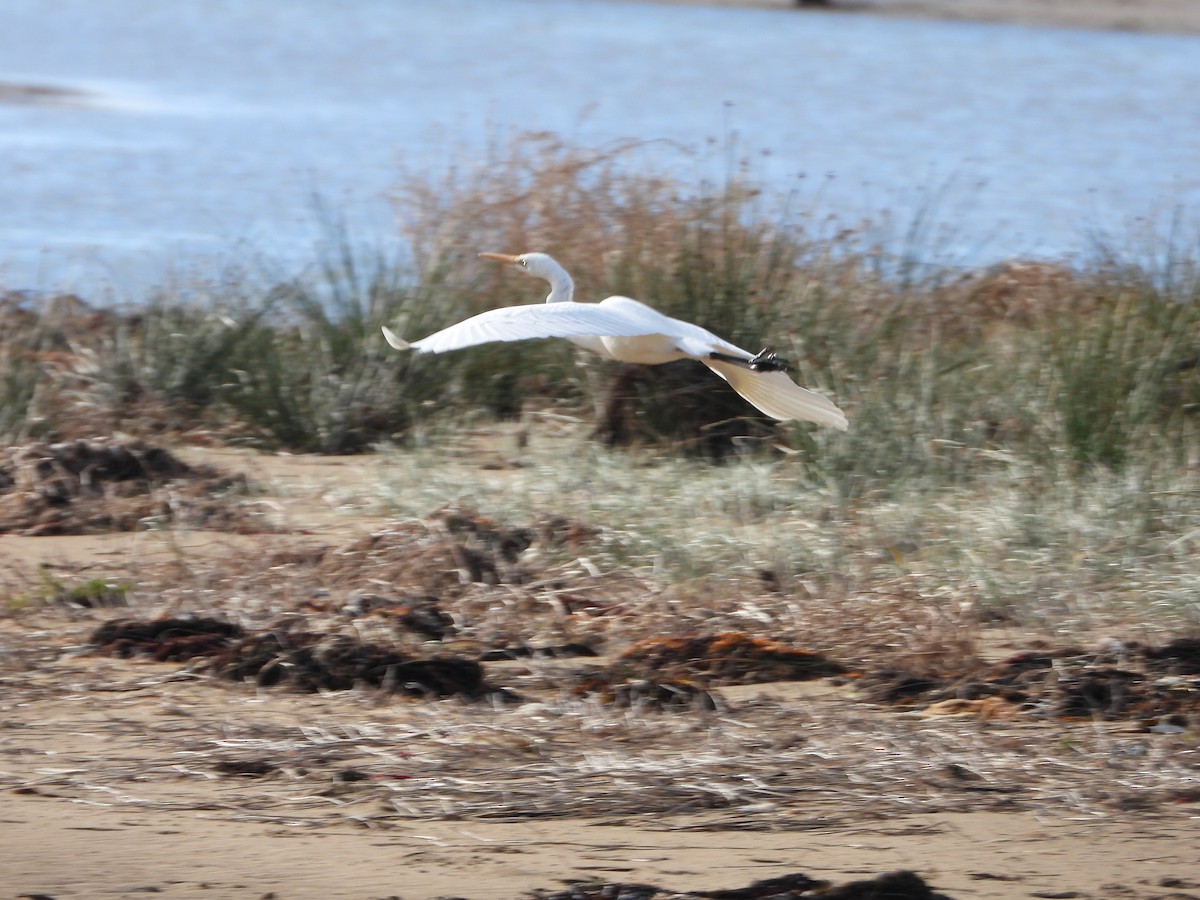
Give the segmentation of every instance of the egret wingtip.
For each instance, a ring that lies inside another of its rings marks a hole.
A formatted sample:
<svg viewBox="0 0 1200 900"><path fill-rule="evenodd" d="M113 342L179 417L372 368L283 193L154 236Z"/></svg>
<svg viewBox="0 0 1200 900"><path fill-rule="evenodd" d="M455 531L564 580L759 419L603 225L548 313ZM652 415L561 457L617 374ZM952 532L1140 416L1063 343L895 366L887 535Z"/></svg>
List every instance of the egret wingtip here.
<svg viewBox="0 0 1200 900"><path fill-rule="evenodd" d="M394 332L386 326L382 326L382 332L388 344L395 349L400 350L407 350L411 348L411 344L401 338Z"/></svg>

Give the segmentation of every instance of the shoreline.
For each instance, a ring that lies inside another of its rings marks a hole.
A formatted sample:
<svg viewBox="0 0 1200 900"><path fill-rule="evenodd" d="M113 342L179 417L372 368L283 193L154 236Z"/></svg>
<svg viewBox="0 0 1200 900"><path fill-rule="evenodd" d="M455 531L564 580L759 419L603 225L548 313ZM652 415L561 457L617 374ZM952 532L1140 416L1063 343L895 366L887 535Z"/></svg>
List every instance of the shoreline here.
<svg viewBox="0 0 1200 900"><path fill-rule="evenodd" d="M672 5L720 6L769 10L793 10L810 14L836 13L877 15L900 18L933 19L1042 27L1054 27L1180 35L1200 34L1200 5L1180 0L1067 0L828 0L828 5L799 6L794 0L624 0L624 2L650 2Z"/></svg>

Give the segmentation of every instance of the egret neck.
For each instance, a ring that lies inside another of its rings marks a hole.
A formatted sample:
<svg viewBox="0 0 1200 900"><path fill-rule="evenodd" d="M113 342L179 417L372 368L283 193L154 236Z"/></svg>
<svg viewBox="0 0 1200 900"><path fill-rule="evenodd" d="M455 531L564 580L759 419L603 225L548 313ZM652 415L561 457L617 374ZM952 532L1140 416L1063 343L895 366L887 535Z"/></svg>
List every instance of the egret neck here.
<svg viewBox="0 0 1200 900"><path fill-rule="evenodd" d="M545 253L533 252L518 255L490 252L479 253L479 257L485 258L518 266L528 274L545 280L551 285L551 291L546 299L546 303L565 302L573 302L573 280L567 271L555 260Z"/></svg>
<svg viewBox="0 0 1200 900"><path fill-rule="evenodd" d="M574 283L568 272L552 260L546 260L550 265L545 265L541 274L551 285L551 290L546 299L546 303L565 302L573 302L573 295Z"/></svg>

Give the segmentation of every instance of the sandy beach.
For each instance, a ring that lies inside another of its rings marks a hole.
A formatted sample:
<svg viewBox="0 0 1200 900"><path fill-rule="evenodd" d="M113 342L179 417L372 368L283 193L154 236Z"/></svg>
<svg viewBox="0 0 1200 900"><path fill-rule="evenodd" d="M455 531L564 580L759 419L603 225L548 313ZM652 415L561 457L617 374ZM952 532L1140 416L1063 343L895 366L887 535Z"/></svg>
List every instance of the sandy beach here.
<svg viewBox="0 0 1200 900"><path fill-rule="evenodd" d="M797 10L806 14L820 14L826 11L861 14L1018 24L1023 25L1189 34L1200 32L1200 7L1186 0L831 0L826 4L799 5L791 0L650 0L655 2L697 5L732 6L782 10Z"/></svg>
<svg viewBox="0 0 1200 900"><path fill-rule="evenodd" d="M519 898L576 888L575 898L607 897L603 883L655 885L660 892L619 896L699 896L790 875L840 886L905 870L916 874L924 890L888 897L1061 898L1180 900L1200 894L1200 864L1195 855L1195 803L1200 794L1154 784L1147 763L1195 737L1140 732L1135 722L1065 722L982 715L975 709L898 720L896 711L862 702L853 684L830 679L723 687L717 711L645 712L561 704L556 684L579 664L573 659L490 663L489 677L516 688L527 702L509 708L388 698L371 689L303 693L219 680L190 664L105 656L87 643L98 625L114 618L175 614L175 583L193 591L232 565L269 593L284 589L286 567L329 546L352 548L364 535L397 525L372 513L369 501L396 462L375 457L302 457L180 447L189 461L247 474L283 531L241 534L200 531L0 538L9 602L33 585L103 578L141 582L135 609L53 603L0 618L0 781L6 797L0 820L0 881L9 897L92 897L152 894L172 898ZM1000 625L985 633L996 657L1029 647L1030 635L1010 634ZM462 465L504 475L504 451L464 451ZM1079 748L1038 761L1039 747ZM866 890L829 896L878 897ZM248 587L246 611L260 605ZM740 897L802 895L749 892Z"/></svg>

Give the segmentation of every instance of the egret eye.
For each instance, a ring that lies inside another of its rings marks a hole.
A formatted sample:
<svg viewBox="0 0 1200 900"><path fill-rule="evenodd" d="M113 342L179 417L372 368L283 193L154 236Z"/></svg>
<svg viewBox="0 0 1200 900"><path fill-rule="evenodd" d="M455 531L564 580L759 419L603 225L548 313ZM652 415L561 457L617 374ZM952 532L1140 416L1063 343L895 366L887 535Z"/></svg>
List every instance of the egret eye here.
<svg viewBox="0 0 1200 900"><path fill-rule="evenodd" d="M522 258L518 260L518 264L523 267L527 268L528 264L526 259Z"/></svg>

